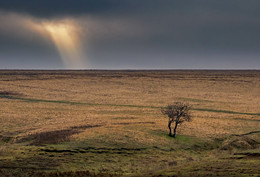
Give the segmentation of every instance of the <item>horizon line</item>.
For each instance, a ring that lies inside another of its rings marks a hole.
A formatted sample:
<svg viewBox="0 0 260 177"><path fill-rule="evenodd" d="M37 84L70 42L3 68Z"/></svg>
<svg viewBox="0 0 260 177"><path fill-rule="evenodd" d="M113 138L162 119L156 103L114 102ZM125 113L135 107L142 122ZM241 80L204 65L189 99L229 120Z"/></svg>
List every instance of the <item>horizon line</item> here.
<svg viewBox="0 0 260 177"><path fill-rule="evenodd" d="M59 68L53 69L48 69L38 68L36 69L32 68L28 69L30 68L26 69L0 69L0 71L260 71L260 69L157 69L153 68L149 69L128 69L124 68L120 69L74 69L70 68L66 69L62 68L64 69Z"/></svg>

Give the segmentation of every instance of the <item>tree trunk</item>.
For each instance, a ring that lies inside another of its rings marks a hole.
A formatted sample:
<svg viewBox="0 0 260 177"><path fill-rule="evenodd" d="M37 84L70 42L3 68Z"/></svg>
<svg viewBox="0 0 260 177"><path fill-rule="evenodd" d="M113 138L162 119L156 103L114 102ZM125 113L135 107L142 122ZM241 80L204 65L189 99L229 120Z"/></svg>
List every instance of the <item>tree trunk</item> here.
<svg viewBox="0 0 260 177"><path fill-rule="evenodd" d="M175 124L173 136L175 139L176 133L176 131L178 124L176 121Z"/></svg>
<svg viewBox="0 0 260 177"><path fill-rule="evenodd" d="M170 119L168 123L169 132L169 136L172 136L172 132L171 125L172 121Z"/></svg>

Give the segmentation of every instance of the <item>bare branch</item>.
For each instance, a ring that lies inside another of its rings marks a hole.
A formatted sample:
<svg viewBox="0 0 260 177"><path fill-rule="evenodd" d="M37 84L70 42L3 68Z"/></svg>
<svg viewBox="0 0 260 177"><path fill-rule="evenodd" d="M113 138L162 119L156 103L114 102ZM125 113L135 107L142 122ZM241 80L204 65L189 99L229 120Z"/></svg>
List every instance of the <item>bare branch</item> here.
<svg viewBox="0 0 260 177"><path fill-rule="evenodd" d="M180 124L186 121L188 122L191 121L190 110L190 106L187 104L180 102L175 102L175 103L166 107L161 109L161 111L163 115L167 115L169 119L169 122L171 122L168 126L170 130L170 131L169 135L174 137L175 137L176 131L178 124ZM171 126L172 122L175 122L174 134L172 135L171 132Z"/></svg>

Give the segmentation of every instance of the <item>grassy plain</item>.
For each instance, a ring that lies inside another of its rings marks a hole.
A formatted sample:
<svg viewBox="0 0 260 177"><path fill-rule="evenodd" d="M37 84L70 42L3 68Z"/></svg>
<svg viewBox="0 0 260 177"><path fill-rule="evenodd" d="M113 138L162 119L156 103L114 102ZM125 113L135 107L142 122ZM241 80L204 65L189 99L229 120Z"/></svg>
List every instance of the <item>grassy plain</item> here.
<svg viewBox="0 0 260 177"><path fill-rule="evenodd" d="M1 70L0 75L0 176L92 176L98 175L139 176L260 176L260 71L9 71ZM160 108L176 101L188 102L192 107L192 122L182 124L178 129L176 139L168 137L167 120L160 112Z"/></svg>

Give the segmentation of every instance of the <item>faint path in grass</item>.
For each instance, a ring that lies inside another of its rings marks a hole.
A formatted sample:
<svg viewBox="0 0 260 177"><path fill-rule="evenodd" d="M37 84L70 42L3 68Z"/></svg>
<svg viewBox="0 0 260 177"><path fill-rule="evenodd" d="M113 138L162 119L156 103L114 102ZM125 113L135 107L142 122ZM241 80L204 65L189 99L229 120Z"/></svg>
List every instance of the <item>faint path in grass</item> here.
<svg viewBox="0 0 260 177"><path fill-rule="evenodd" d="M239 112L224 110L209 109L205 108L194 108L191 110L199 111L212 112L223 113L232 114L236 114L247 115L260 116L260 113L247 113Z"/></svg>
<svg viewBox="0 0 260 177"><path fill-rule="evenodd" d="M152 106L134 105L129 105L113 104L109 104L93 103L71 102L73 101L52 100L38 99L21 97L10 95L8 95L0 94L0 98L4 98L11 99L27 101L32 102L41 102L54 103L69 104L76 105L80 105L99 106L106 106L123 107L142 108L160 109L163 107L156 106ZM191 109L195 111L210 112L221 113L232 114L249 115L256 116L260 116L260 113L248 113L238 112L226 110L222 110L203 108L193 108Z"/></svg>
<svg viewBox="0 0 260 177"><path fill-rule="evenodd" d="M252 131L247 133L241 134L232 134L229 136L242 136L254 134L260 133L260 131Z"/></svg>

